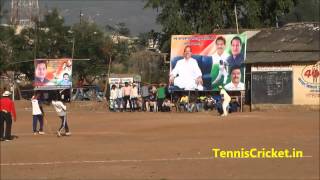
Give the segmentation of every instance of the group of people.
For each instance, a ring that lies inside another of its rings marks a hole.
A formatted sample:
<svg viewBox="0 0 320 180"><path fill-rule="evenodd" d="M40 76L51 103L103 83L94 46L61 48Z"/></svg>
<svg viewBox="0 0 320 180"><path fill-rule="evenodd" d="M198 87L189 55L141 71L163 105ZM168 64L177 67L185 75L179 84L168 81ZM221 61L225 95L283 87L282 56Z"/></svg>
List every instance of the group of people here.
<svg viewBox="0 0 320 180"><path fill-rule="evenodd" d="M12 122L17 120L15 107L14 102L10 99L11 93L10 91L6 91L1 95L0 102L0 141L10 141L14 139L11 133L12 126ZM33 135L45 135L44 128L44 111L42 107L42 102L40 94L36 92L31 98L32 114L32 131ZM61 120L61 124L57 132L57 136L59 137L63 135L70 136L71 134L68 127L67 118L67 112L66 114L67 109L61 100L60 95L56 94L52 99L52 104L58 116ZM37 125L39 121L39 126Z"/></svg>
<svg viewBox="0 0 320 180"><path fill-rule="evenodd" d="M43 131L44 119L44 111L42 105L41 94L37 92L32 96L31 100L32 106L32 113L33 119L32 123L33 131L33 135L43 135L46 133ZM67 109L66 107L61 100L61 95L57 93L53 95L51 103L53 106L57 114L61 121L61 125L57 131L57 136L59 137L62 135L70 136L71 134L67 121L67 115L66 111ZM39 121L39 130L37 124Z"/></svg>
<svg viewBox="0 0 320 180"><path fill-rule="evenodd" d="M146 84L142 86L140 91L135 83L130 84L129 82L125 82L124 86L120 85L113 84L111 87L109 102L109 107L111 111L119 112L134 111L145 111L150 112L150 111L154 112L161 111L170 111L170 107L171 103L169 99L166 98L167 96L166 88L164 84L160 84L158 88L156 85L150 85Z"/></svg>
<svg viewBox="0 0 320 180"><path fill-rule="evenodd" d="M238 108L240 105L237 99L231 100L231 99L227 92L220 85L220 92L217 94L213 95L212 96L210 92L205 93L203 92L198 95L193 95L193 94L189 96L187 92L184 92L180 98L178 98L178 102L179 108L180 111L193 112L199 112L213 110L217 110L220 115L223 116L227 116L229 112L234 112L238 111Z"/></svg>
<svg viewBox="0 0 320 180"><path fill-rule="evenodd" d="M211 81L212 86L218 86L221 81L225 89L229 91L238 90L245 90L244 84L241 80L241 73L244 61L244 56L241 52L242 44L243 44L240 37L236 36L231 40L231 55L228 55L225 50L226 48L226 39L222 36L218 36L215 41L216 51L211 57L213 67L216 63L219 67L219 72L217 76L211 78L215 78ZM185 46L183 54L183 59L179 60L171 71L169 77L169 83L175 87L179 89L188 90L204 90L203 84L202 73L200 68L196 59L192 58L192 50L191 46ZM230 75L231 82L227 83L228 75Z"/></svg>
<svg viewBox="0 0 320 180"><path fill-rule="evenodd" d="M101 92L101 90L98 84L96 83L93 85L88 85L88 83L86 83L84 78L82 77L80 77L76 83L75 94L72 95L72 100L88 100L95 99L100 102L103 101L103 92Z"/></svg>
<svg viewBox="0 0 320 180"><path fill-rule="evenodd" d="M174 106L180 111L196 112L205 111L216 109L222 116L226 116L228 112L237 111L238 106L240 106L238 102L231 102L231 98L223 87L219 86L220 90L218 94L212 96L210 91L207 92L203 91L197 91L197 95L191 94L186 91L178 91L172 94L169 93L169 88L165 84L153 85L144 84L141 88L138 88L136 84L131 84L126 82L124 86L113 84L111 87L109 102L109 107L111 111L116 112L132 112L136 111L157 112L167 112L171 111Z"/></svg>

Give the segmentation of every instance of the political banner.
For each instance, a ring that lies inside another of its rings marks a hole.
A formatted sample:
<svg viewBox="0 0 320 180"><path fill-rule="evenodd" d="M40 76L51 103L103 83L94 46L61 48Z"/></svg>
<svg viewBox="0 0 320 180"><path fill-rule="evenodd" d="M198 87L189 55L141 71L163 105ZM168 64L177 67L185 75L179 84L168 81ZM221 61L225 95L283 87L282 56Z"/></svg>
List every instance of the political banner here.
<svg viewBox="0 0 320 180"><path fill-rule="evenodd" d="M71 88L72 86L72 59L68 59L66 58L64 59L35 59L34 63L35 67L35 76L33 84L36 91L37 90L43 90L60 89L64 89Z"/></svg>
<svg viewBox="0 0 320 180"><path fill-rule="evenodd" d="M246 54L246 47L247 41L246 34L230 34L222 35L213 34L209 35L173 35L171 38L170 74L169 80L174 90L218 90L218 86L222 86L229 91L238 91L245 90L245 69L244 65Z"/></svg>

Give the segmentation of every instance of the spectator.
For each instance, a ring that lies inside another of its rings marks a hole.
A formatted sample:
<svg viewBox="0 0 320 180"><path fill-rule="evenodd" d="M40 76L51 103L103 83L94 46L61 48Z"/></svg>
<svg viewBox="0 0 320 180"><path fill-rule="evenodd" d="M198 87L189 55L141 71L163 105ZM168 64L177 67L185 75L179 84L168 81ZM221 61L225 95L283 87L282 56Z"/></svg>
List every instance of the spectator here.
<svg viewBox="0 0 320 180"><path fill-rule="evenodd" d="M236 112L237 112L239 107L240 107L240 105L237 99L231 99L231 102L229 104L229 111L228 109L229 113Z"/></svg>
<svg viewBox="0 0 320 180"><path fill-rule="evenodd" d="M138 111L142 111L142 105L143 101L141 96L139 94L137 100L136 106L137 104L137 109Z"/></svg>
<svg viewBox="0 0 320 180"><path fill-rule="evenodd" d="M157 93L157 89L155 85L152 85L151 92L152 93L156 94Z"/></svg>
<svg viewBox="0 0 320 180"><path fill-rule="evenodd" d="M76 94L74 95L72 99L74 100L78 99L79 94L81 98L80 100L83 100L84 96L84 93L83 88L84 82L83 78L79 78L77 84Z"/></svg>
<svg viewBox="0 0 320 180"><path fill-rule="evenodd" d="M215 101L215 107L219 114L222 115L223 113L222 103L222 99L220 94L217 94L213 96L213 98Z"/></svg>
<svg viewBox="0 0 320 180"><path fill-rule="evenodd" d="M210 108L210 110L213 110L215 106L215 101L211 95L209 94L207 94L204 105L204 108L207 112Z"/></svg>
<svg viewBox="0 0 320 180"><path fill-rule="evenodd" d="M117 96L117 100L116 100L118 111L122 112L123 110L123 88L119 83L119 87L117 89L116 87Z"/></svg>
<svg viewBox="0 0 320 180"><path fill-rule="evenodd" d="M180 110L186 111L187 109L187 105L189 101L189 97L185 94L180 98L179 104Z"/></svg>
<svg viewBox="0 0 320 180"><path fill-rule="evenodd" d="M141 109L142 111L146 111L146 103L149 97L150 92L149 87L149 86L145 84L145 85L142 86L141 89L142 105Z"/></svg>
<svg viewBox="0 0 320 180"><path fill-rule="evenodd" d="M138 89L135 83L133 83L132 88L130 93L131 107L131 111L134 111L138 109L137 104L138 93Z"/></svg>
<svg viewBox="0 0 320 180"><path fill-rule="evenodd" d="M189 102L187 104L187 111L190 112L194 112L195 106L195 101L196 101L195 97L191 96Z"/></svg>
<svg viewBox="0 0 320 180"><path fill-rule="evenodd" d="M151 91L149 98L149 99L146 104L147 108L147 110L149 113L152 109L153 112L157 112L157 104L156 93L152 93Z"/></svg>
<svg viewBox="0 0 320 180"><path fill-rule="evenodd" d="M171 110L172 105L170 100L169 99L165 99L162 105L162 111L165 112L170 112Z"/></svg>
<svg viewBox="0 0 320 180"><path fill-rule="evenodd" d="M161 83L160 82L160 86L157 90L157 107L159 108L158 110L162 112L163 111L162 106L164 100L166 95L165 94L165 88L163 84Z"/></svg>
<svg viewBox="0 0 320 180"><path fill-rule="evenodd" d="M201 95L197 97L196 102L196 111L199 112L203 111L204 109L204 105L206 97L207 96Z"/></svg>
<svg viewBox="0 0 320 180"><path fill-rule="evenodd" d="M132 106L130 98L131 93L131 89L132 89L128 82L125 82L125 86L123 88L123 98L124 102L123 107L125 112L127 109L127 105L129 101L130 110L129 111L133 110L132 109Z"/></svg>
<svg viewBox="0 0 320 180"><path fill-rule="evenodd" d="M111 88L110 95L110 99L109 97L110 101L110 110L115 112L116 111L116 107L117 93L116 85L113 84Z"/></svg>

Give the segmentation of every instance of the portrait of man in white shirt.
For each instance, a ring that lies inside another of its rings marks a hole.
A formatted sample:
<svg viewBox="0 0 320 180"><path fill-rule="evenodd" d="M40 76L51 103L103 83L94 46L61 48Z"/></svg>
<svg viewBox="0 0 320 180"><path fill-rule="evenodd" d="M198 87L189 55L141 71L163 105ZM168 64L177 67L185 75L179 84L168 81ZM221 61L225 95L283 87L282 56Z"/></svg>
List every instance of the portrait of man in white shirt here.
<svg viewBox="0 0 320 180"><path fill-rule="evenodd" d="M225 85L224 87L225 89L230 91L237 90L245 90L244 82L243 84L241 81L241 70L239 66L236 66L232 68L231 73L231 82Z"/></svg>
<svg viewBox="0 0 320 180"><path fill-rule="evenodd" d="M215 53L212 56L212 63L215 64L219 64L221 59L222 60L225 62L229 55L225 52L226 42L225 38L223 36L219 36L219 38L218 36L215 42L216 48L216 49Z"/></svg>
<svg viewBox="0 0 320 180"><path fill-rule="evenodd" d="M225 52L226 41L224 37L223 36L219 36L216 40L215 43L216 47L216 51L212 56L212 62L213 66L216 64L220 65L219 66L219 72L216 78L212 81L212 85L216 84L221 80L219 79L223 78L223 84L226 84L228 73L226 72L228 72L226 60L228 58L228 54L226 53Z"/></svg>
<svg viewBox="0 0 320 180"><path fill-rule="evenodd" d="M201 71L196 60L191 57L192 55L192 51L190 46L186 46L184 49L184 58L180 60L177 61L176 65L172 71L171 71L169 79L169 83L182 89L187 90L193 90L197 89L199 90L203 90L202 72Z"/></svg>

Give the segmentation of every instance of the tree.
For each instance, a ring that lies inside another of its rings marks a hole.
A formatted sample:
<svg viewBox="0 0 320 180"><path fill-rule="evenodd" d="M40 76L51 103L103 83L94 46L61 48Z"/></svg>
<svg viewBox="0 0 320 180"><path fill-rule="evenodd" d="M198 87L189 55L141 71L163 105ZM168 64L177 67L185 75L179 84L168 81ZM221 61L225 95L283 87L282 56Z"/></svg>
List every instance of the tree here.
<svg viewBox="0 0 320 180"><path fill-rule="evenodd" d="M167 67L166 67L163 60L163 56L159 53L154 52L150 51L141 51L134 53L130 56L129 65L131 67L129 71L130 73L137 74L141 75L141 79L145 82L153 83L154 82L158 82L156 83L162 82L160 81L165 82L167 79L167 73L163 73L169 68Z"/></svg>
<svg viewBox="0 0 320 180"><path fill-rule="evenodd" d="M70 27L64 25L64 21L63 17L60 16L56 8L50 13L45 15L44 20L43 22L37 23L36 32L37 34L35 38L36 42L38 46L36 48L36 57L39 58L51 58L70 57L71 55L70 40L69 42L70 36L68 32L70 28Z"/></svg>
<svg viewBox="0 0 320 180"><path fill-rule="evenodd" d="M112 34L112 36L118 35L125 36L129 36L130 34L130 30L127 28L125 23L124 22L120 22L115 25L114 26L110 25L106 25L105 27L106 31Z"/></svg>
<svg viewBox="0 0 320 180"><path fill-rule="evenodd" d="M8 13L8 10L6 9L4 9L4 1L2 1L0 0L0 25L2 22L2 20L4 17L9 18L7 17Z"/></svg>
<svg viewBox="0 0 320 180"><path fill-rule="evenodd" d="M45 15L44 20L40 22L36 22L36 28L31 28L23 29L20 34L16 35L14 34L14 30L7 28L6 31L0 31L0 46L4 46L0 48L1 62L1 70L4 68L26 73L29 79L33 79L34 71L33 59L38 58L72 58L73 43L75 45L74 58L77 59L85 59L89 57L90 61L74 61L73 71L75 76L81 76L85 78L91 75L94 76L106 72L105 64L105 60L102 48L104 44L104 33L100 30L96 24L89 23L84 21L80 24L75 24L72 28L68 26L64 25L64 19L59 14L57 10L53 10L52 12ZM8 62L14 62L14 64L10 66L3 66L2 64L6 64Z"/></svg>
<svg viewBox="0 0 320 180"><path fill-rule="evenodd" d="M320 4L319 0L310 0L306 1L303 1L303 3L299 3L290 13L281 18L282 23L289 22L300 22L304 21L311 22L318 22L320 21L319 10Z"/></svg>
<svg viewBox="0 0 320 180"><path fill-rule="evenodd" d="M203 34L212 33L214 29L235 27L234 7L236 7L237 11L239 26L243 28L254 28L274 26L278 18L289 13L292 8L297 5L298 0L267 0L263 1L259 0L203 0L200 2L197 0L174 0L170 1L162 0L147 0L145 4L145 8L151 8L161 10L157 18L157 22L161 24L163 33L160 43L161 43L162 51L167 52L169 51L170 38L172 34Z"/></svg>
<svg viewBox="0 0 320 180"><path fill-rule="evenodd" d="M81 24L77 24L72 27L75 43L74 59L90 59L90 61L76 61L74 64L74 71L78 76L86 78L87 81L91 82L95 79L90 80L86 77L91 76L99 75L106 72L106 65L105 67L106 62L103 50L105 38L104 33L100 30L96 24L87 22L82 20Z"/></svg>
<svg viewBox="0 0 320 180"><path fill-rule="evenodd" d="M0 26L0 74L4 73L7 69L9 67L9 63L12 61L13 57L12 50L13 52L12 45L12 39L14 36L14 31L12 28L8 27L4 27Z"/></svg>
<svg viewBox="0 0 320 180"><path fill-rule="evenodd" d="M71 53L71 48L68 48L69 44L68 41L67 32L70 28L64 25L64 21L62 17L60 17L57 10L53 10L52 13L46 14L42 22L35 22L36 26L35 28L26 28L21 31L20 34L14 35L11 38L12 57L12 61L15 64L10 68L18 72L25 73L29 79L33 79L34 74L34 70L33 59L40 58L53 58L70 57Z"/></svg>

